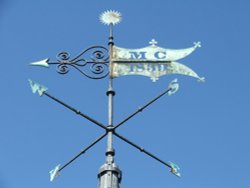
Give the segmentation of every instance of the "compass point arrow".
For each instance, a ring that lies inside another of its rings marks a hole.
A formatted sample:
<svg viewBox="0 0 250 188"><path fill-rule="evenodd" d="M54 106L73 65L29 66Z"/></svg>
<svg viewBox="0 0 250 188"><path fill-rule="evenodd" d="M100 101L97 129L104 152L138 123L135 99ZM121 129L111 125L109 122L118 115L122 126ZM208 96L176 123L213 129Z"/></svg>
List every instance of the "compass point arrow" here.
<svg viewBox="0 0 250 188"><path fill-rule="evenodd" d="M33 81L29 79L30 80L28 80L33 93L34 93L38 92L39 96L42 96L44 92L48 90L48 88L39 84L38 83Z"/></svg>
<svg viewBox="0 0 250 188"><path fill-rule="evenodd" d="M58 165L48 173L50 173L50 180L51 182L57 177L61 174L59 174L60 166L61 165Z"/></svg>
<svg viewBox="0 0 250 188"><path fill-rule="evenodd" d="M168 87L170 89L169 93L168 91L169 96L176 93L177 92L179 88L179 84L177 79L175 79L172 81L171 82Z"/></svg>

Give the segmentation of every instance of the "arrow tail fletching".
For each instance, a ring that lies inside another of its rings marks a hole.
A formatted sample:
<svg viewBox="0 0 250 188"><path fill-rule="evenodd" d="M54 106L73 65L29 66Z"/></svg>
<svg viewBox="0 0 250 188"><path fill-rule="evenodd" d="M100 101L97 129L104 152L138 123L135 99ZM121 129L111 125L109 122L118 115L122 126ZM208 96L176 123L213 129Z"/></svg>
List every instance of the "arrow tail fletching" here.
<svg viewBox="0 0 250 188"><path fill-rule="evenodd" d="M58 165L48 173L50 173L50 180L51 182L57 177L61 174L59 174L60 169L60 165Z"/></svg>
<svg viewBox="0 0 250 188"><path fill-rule="evenodd" d="M28 80L33 93L37 93L36 92L40 95L38 96L42 96L44 92L48 90L48 88L42 85L38 84L38 83L33 81L29 79L30 80Z"/></svg>

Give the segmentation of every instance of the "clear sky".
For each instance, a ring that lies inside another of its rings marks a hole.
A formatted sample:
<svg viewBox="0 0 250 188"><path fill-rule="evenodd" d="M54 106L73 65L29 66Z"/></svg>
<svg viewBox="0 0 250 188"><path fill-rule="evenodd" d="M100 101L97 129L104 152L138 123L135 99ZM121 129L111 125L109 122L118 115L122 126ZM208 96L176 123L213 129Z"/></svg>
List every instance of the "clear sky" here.
<svg viewBox="0 0 250 188"><path fill-rule="evenodd" d="M118 122L164 90L172 79L179 78L180 90L173 96L165 96L116 131L164 160L174 162L180 166L182 177L178 178L169 173L169 169L118 139L113 140L116 151L115 160L123 172L122 188L137 187L150 188L154 187L189 188L232 188L249 187L250 167L249 135L250 129L249 111L250 50L250 0L213 0L207 1L189 0L118 1L112 0L105 1L89 0L0 0L0 48L1 58L0 81L1 85L0 130L0 188L69 188L97 187L97 177L98 169L105 161L106 139L99 143L62 172L54 182L49 181L49 171L59 164L63 164L102 134L103 130L46 97L32 94L27 79L32 79L48 87L48 92L99 121L107 125L107 96L108 80L91 80L72 70L66 75L59 75L54 66L49 69L27 66L31 62L47 58L55 61L57 52L68 51L73 56L91 45L108 45L108 27L100 23L98 15L107 10L116 10L122 13L123 21L114 28L114 40L116 45L127 48L136 48L145 47L152 38L156 39L161 47L177 49L191 47L195 41L201 41L202 47L186 58L179 61L206 78L206 83L199 83L195 78L178 75L163 76L154 84L148 77L138 76L127 76L114 79L115 99L114 123Z"/></svg>

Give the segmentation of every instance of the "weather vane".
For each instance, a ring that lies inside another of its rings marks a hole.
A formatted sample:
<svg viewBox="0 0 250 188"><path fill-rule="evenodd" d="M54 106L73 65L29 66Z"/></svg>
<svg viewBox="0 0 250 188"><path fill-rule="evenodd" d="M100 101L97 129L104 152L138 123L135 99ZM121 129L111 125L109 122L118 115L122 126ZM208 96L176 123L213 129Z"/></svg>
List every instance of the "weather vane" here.
<svg viewBox="0 0 250 188"><path fill-rule="evenodd" d="M180 74L197 78L200 81L204 81L204 78L200 76L188 67L176 61L181 59L189 55L199 47L201 47L200 42L196 42L192 47L184 49L168 49L157 46L158 42L154 39L149 42L149 46L137 49L129 49L116 46L113 40L113 26L121 22L122 17L120 12L109 10L101 14L99 18L102 23L109 26L109 37L108 48L98 45L88 47L76 56L71 58L68 52L60 52L57 56L57 61L52 61L48 58L43 60L31 63L34 66L50 67L50 65L57 65L57 72L61 74L65 74L69 72L70 68L77 70L83 75L92 79L102 79L108 76L108 89L106 93L108 97L108 124L106 125L97 121L93 118L67 104L48 93L48 88L29 79L29 82L33 93L37 93L41 96L46 96L51 99L67 108L78 115L88 120L97 126L103 129L104 133L70 160L63 165L57 165L54 169L50 171L50 180L52 181L59 175L62 170L95 145L107 136L106 162L100 167L98 175L99 183L99 188L119 188L121 183L122 175L121 171L114 160L115 152L113 145L113 135L169 168L171 173L179 177L181 176L179 171L180 169L177 165L171 162L166 162L162 160L123 136L117 132L118 128L123 125L132 118L166 94L171 95L175 93L179 88L178 79L174 79L163 92L141 107L118 123L116 124L113 123L113 98L115 94L113 87L113 79L121 76L132 75L140 75L150 77L153 82L157 81L162 75L176 74Z"/></svg>

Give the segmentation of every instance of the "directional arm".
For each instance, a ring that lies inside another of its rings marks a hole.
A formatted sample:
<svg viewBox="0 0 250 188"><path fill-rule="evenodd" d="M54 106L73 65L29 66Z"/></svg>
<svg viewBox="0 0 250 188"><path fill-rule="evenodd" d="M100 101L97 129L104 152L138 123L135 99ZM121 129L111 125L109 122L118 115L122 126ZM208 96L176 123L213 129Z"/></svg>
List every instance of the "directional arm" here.
<svg viewBox="0 0 250 188"><path fill-rule="evenodd" d="M51 62L49 58L43 60L30 63L30 65L44 67L49 68L51 64L52 65L57 65L56 69L58 73L63 74L67 74L71 68L76 70L84 76L85 76L91 79L101 79L106 77L109 73L108 65L109 63L109 52L107 48L103 46L98 45L94 45L87 48L82 51L77 55L76 56L71 58L69 53L64 51L57 54L57 59L56 61L52 61Z"/></svg>
<svg viewBox="0 0 250 188"><path fill-rule="evenodd" d="M104 125L90 117L84 114L80 111L70 106L56 98L52 96L46 92L43 93L43 94L48 97L64 106L69 109L76 113L76 114L81 116L85 118L93 123L106 130L107 129Z"/></svg>
<svg viewBox="0 0 250 188"><path fill-rule="evenodd" d="M166 166L169 167L171 172L177 176L179 176L180 178L179 168L178 166L171 162L167 163L157 157L143 148L141 147L129 140L119 134L115 132L114 133L115 137L116 136L127 143L131 145L142 152L154 159Z"/></svg>
<svg viewBox="0 0 250 188"><path fill-rule="evenodd" d="M178 79L176 79L171 82L166 90L152 100L142 107L138 108L138 110L133 113L126 118L115 126L114 129L118 128L120 126L126 122L140 112L141 112L146 108L159 99L163 96L168 93L170 95L174 94L178 89L179 87L177 80Z"/></svg>
<svg viewBox="0 0 250 188"><path fill-rule="evenodd" d="M170 168L171 168L171 165L163 161L154 155L147 151L143 148L137 145L131 141L127 139L119 134L115 132L114 135L116 136L127 143L131 145L142 152L158 161L164 165Z"/></svg>
<svg viewBox="0 0 250 188"><path fill-rule="evenodd" d="M56 168L50 171L50 180L53 181L55 177L56 178L59 175L60 171L61 171L69 165L74 161L88 150L91 148L101 140L108 134L106 133L104 134L97 139L84 149L82 150L74 157L61 167L59 166L61 165L56 166Z"/></svg>
<svg viewBox="0 0 250 188"><path fill-rule="evenodd" d="M33 93L34 93L38 92L39 96L45 95L46 96L57 102L62 105L76 113L76 114L81 116L85 118L93 123L106 130L107 130L106 126L105 126L99 122L88 116L84 114L78 110L70 106L56 98L52 96L49 93L45 92L49 89L48 88L29 79L30 80L28 80L31 87Z"/></svg>

